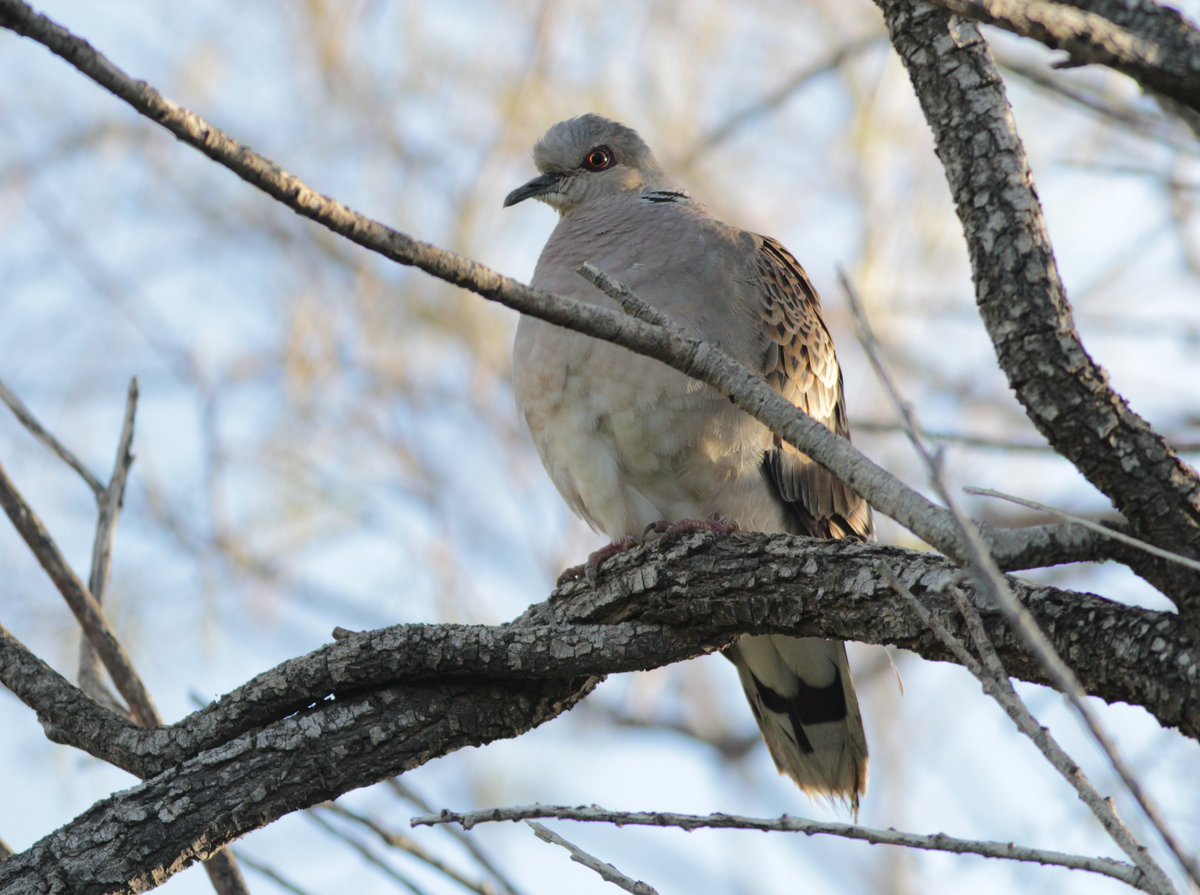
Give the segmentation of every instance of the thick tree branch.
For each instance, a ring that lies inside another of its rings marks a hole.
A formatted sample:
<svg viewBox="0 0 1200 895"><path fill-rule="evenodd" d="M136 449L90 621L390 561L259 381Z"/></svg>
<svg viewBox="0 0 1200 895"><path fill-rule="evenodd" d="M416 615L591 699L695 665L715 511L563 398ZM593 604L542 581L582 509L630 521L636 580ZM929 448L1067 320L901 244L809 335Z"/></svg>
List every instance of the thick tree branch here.
<svg viewBox="0 0 1200 895"><path fill-rule="evenodd" d="M59 892L87 895L138 892L153 887L196 860L208 858L232 840L289 813L416 767L432 758L463 747L520 734L565 710L589 690L588 681L509 683L471 681L409 685L327 702L202 754L131 789L109 797L25 851L0 862L0 893L7 895Z"/></svg>
<svg viewBox="0 0 1200 895"><path fill-rule="evenodd" d="M35 666L0 638L0 679L39 713L51 736L146 777L339 693L352 693L414 679L480 677L526 680L597 675L650 668L720 649L736 634L772 631L894 644L932 659L956 661L953 655L930 630L915 621L904 602L878 580L877 563L885 560L948 628L965 637L963 623L944 587L961 579L958 569L940 556L897 548L745 533L730 537L696 533L666 545L636 549L607 561L594 588L570 583L511 623L502 626L406 625L361 633L274 667L201 710L172 725L146 731L75 695L77 691L34 658ZM1094 696L1143 706L1163 724L1200 739L1200 662L1195 641L1179 628L1173 615L1124 606L1089 595L1010 580L1011 586ZM1044 671L1019 643L993 605L979 608L1001 657L1015 676L1047 684Z"/></svg>
<svg viewBox="0 0 1200 895"><path fill-rule="evenodd" d="M1082 0L1073 3L1034 0L932 0L937 5L955 14L998 26L1012 32L1038 41L1051 48L1066 51L1074 64L1102 64L1128 75L1144 87L1200 114L1200 34L1176 11L1145 0L1134 3L1121 3L1110 0Z"/></svg>
<svg viewBox="0 0 1200 895"><path fill-rule="evenodd" d="M934 136L968 243L981 315L996 348L1000 364L1028 415L1053 446L1114 502L1140 537L1172 551L1195 557L1200 539L1200 479L1175 451L1109 387L1106 374L1083 349L1055 263L1042 212L999 75L975 24L954 19L936 8L903 0L878 0L895 46L907 68ZM1174 597L1189 616L1200 612L1200 587L1193 573L1150 565L1155 584Z"/></svg>
<svg viewBox="0 0 1200 895"><path fill-rule="evenodd" d="M966 637L961 616L948 592L954 582L971 593L959 570L939 556L872 545L753 534L724 536L698 531L668 543L634 549L605 563L596 586L573 582L507 626L403 626L359 634L269 670L219 701L171 726L145 731L108 712L23 656L15 641L0 639L0 677L36 710L55 736L151 779L109 799L0 867L0 893L42 891L31 881L45 878L80 892L131 891L151 878L162 879L227 842L280 816L419 765L453 749L519 734L571 707L603 673L651 667L721 647L738 633L771 631L892 643L936 659L953 659L948 649L877 576L881 558L899 570L904 585L949 629ZM1147 706L1163 724L1200 737L1200 652L1171 615L1127 607L1092 596L1012 581L1012 586L1063 656L1073 663L1089 693ZM1021 648L999 611L971 595L1009 673L1042 683L1045 671Z"/></svg>

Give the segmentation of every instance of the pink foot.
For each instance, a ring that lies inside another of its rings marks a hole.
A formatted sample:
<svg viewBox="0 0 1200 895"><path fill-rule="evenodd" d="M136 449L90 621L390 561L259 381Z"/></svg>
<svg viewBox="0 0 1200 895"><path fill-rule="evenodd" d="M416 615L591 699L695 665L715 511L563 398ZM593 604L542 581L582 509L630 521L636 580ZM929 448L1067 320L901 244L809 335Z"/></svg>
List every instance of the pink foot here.
<svg viewBox="0 0 1200 895"><path fill-rule="evenodd" d="M595 583L600 565L608 559L639 545L640 540L630 535L602 547L591 553L585 563L570 567L561 573L556 582L558 587L567 582L585 578L591 583Z"/></svg>

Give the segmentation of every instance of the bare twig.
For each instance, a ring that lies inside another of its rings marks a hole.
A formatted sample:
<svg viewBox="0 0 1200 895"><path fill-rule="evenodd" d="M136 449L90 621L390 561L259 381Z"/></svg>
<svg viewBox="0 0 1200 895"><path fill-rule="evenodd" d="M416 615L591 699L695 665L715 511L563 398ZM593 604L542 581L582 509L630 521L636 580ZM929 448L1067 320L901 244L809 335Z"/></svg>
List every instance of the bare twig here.
<svg viewBox="0 0 1200 895"><path fill-rule="evenodd" d="M626 286L590 263L585 263L576 272L615 300L626 314L656 326L670 329L675 325L670 318L639 298Z"/></svg>
<svg viewBox="0 0 1200 895"><path fill-rule="evenodd" d="M236 857L239 862L251 870L270 880L280 888L295 895L315 895L315 893L305 889L270 866L246 854L243 850L239 849L236 853Z"/></svg>
<svg viewBox="0 0 1200 895"><path fill-rule="evenodd" d="M306 813L309 819L328 833L346 844L363 858L369 864L379 869L383 874L414 895L426 895L425 891L374 852L370 847L345 831L332 824L316 813L311 811Z"/></svg>
<svg viewBox="0 0 1200 895"><path fill-rule="evenodd" d="M411 819L412 825L460 824L465 830L481 823L546 818L631 825L681 828L690 831L702 829L738 829L771 832L792 832L807 835L828 835L872 843L962 854L1064 867L1098 873L1138 887L1143 878L1137 867L1109 858L1081 856L999 842L963 839L942 834L923 834L877 829L842 823L817 821L785 815L778 818L757 818L719 813L703 816L664 812L628 812L612 811L596 806L571 807L535 805L464 812L447 811Z"/></svg>
<svg viewBox="0 0 1200 895"><path fill-rule="evenodd" d="M918 431L922 438L941 444L952 444L978 450L1051 455L1057 454L1053 447L1044 441L1007 439L957 431L935 430L924 428ZM906 428L900 423L856 418L853 425L855 433L868 432L884 434L906 434ZM1200 442L1185 436L1166 436L1173 448L1180 453L1200 453Z"/></svg>
<svg viewBox="0 0 1200 895"><path fill-rule="evenodd" d="M158 717L149 694L134 670L132 664L95 599L69 566L41 521L25 501L0 464L0 502L13 524L58 589L93 644L118 690L129 703L136 719L145 727L156 726Z"/></svg>
<svg viewBox="0 0 1200 895"><path fill-rule="evenodd" d="M0 398L8 407L26 429L42 444L72 469L79 474L92 491L97 501L100 501L104 486L79 458L42 425L28 408L4 383L0 380Z"/></svg>
<svg viewBox="0 0 1200 895"><path fill-rule="evenodd" d="M1048 513L1150 554L1200 572L1200 561L1195 560L1160 548L1154 545L1078 515L1035 501L991 489L965 486L964 491L969 494L996 498L1032 509Z"/></svg>
<svg viewBox="0 0 1200 895"><path fill-rule="evenodd" d="M99 516L93 543L89 587L98 604L103 604L111 572L113 542L117 523L123 504L128 475L133 462L132 444L138 395L138 382L134 377L129 384L122 429L119 437L113 469L108 484L97 497ZM115 710L122 711L100 680L96 651L89 638L83 637L80 644L78 679L82 690Z"/></svg>
<svg viewBox="0 0 1200 895"><path fill-rule="evenodd" d="M798 90L816 78L839 68L848 60L873 47L882 44L883 35L868 35L851 41L836 49L826 57L818 60L798 70L779 86L735 112L699 139L681 162L683 167L691 166L701 154L726 141L752 121L768 114L787 102Z"/></svg>
<svg viewBox="0 0 1200 895"><path fill-rule="evenodd" d="M446 827L452 836L499 885L510 895L522 895L522 892L490 858L479 845L474 837L470 837L459 827ZM398 797L406 800L424 812L429 813L433 811L429 802L401 778L391 778L385 782Z"/></svg>
<svg viewBox="0 0 1200 895"><path fill-rule="evenodd" d="M470 879L416 842L412 838L387 829L383 825L371 818L348 809L334 802L329 802L309 810L325 810L365 828L386 845L410 855L468 890L479 895L494 895L495 889L485 883Z"/></svg>
<svg viewBox="0 0 1200 895"><path fill-rule="evenodd" d="M967 547L966 553L955 556L973 575L980 590L999 608L1041 663L1107 757L1126 787L1188 875L1200 885L1200 874L1192 857L1180 843L1121 756L1094 712L1084 699L1085 694L1074 672L1063 660L1033 617L1015 596L989 553L975 525L959 507L945 480L939 457L929 452L919 435L919 426L911 407L903 398L883 361L882 352L856 291L846 275L842 272L840 279L858 326L861 342L881 384L907 427L911 443L926 465L933 486L957 521Z"/></svg>
<svg viewBox="0 0 1200 895"><path fill-rule="evenodd" d="M658 895L657 891L645 882L634 880L621 872L614 866L597 858L539 823L532 821L525 821L537 837L546 842L560 846L569 852L572 860L594 871L605 880L634 895Z"/></svg>
<svg viewBox="0 0 1200 895"><path fill-rule="evenodd" d="M1175 893L1174 888L1162 870L1119 818L1111 801L1102 797L1078 766L1031 714L1012 688L994 651L989 650L985 661L990 667L985 667L946 626L921 603L886 564L880 563L880 573L908 604L914 613L953 651L959 662L979 680L985 692L1001 706L1021 732L1031 739L1047 760L1071 785L1111 838L1134 862L1140 874L1137 882L1126 880L1131 885L1156 893ZM974 636L977 613L968 605L965 615Z"/></svg>

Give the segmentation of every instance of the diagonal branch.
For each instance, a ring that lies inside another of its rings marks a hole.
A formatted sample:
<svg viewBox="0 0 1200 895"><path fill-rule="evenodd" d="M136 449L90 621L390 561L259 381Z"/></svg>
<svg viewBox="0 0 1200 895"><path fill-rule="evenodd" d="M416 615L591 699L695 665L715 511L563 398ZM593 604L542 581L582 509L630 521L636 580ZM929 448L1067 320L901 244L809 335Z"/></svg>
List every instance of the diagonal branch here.
<svg viewBox="0 0 1200 895"><path fill-rule="evenodd" d="M1146 90L1163 95L1195 112L1200 112L1200 34L1176 11L1145 0L1132 5L1110 2L1055 2L1044 0L932 0L937 5L960 16L985 22L1040 42L1053 49L1067 51L1073 64L1101 64L1130 76Z"/></svg>
<svg viewBox="0 0 1200 895"><path fill-rule="evenodd" d="M0 503L12 523L58 589L82 627L88 640L94 645L119 692L127 700L134 715L143 726L152 726L158 723L157 713L149 694L133 667L127 654L113 631L95 598L79 579L64 558L49 533L0 466Z"/></svg>
<svg viewBox="0 0 1200 895"><path fill-rule="evenodd" d="M25 404L0 380L0 401L4 402L25 428L42 444L79 475L89 487L98 502L104 490L104 486L95 474L68 448L43 426Z"/></svg>
<svg viewBox="0 0 1200 895"><path fill-rule="evenodd" d="M879 510L949 555L958 552L959 536L953 516L908 487L776 393L759 376L711 345L594 305L535 290L467 258L414 239L359 214L343 204L318 194L299 180L191 112L162 97L155 89L126 75L92 47L18 0L0 0L0 24L42 43L93 80L175 135L288 207L364 247L525 314L608 341L655 358L717 389L755 418L834 473ZM1009 568L1106 556L1103 540L1070 526L1059 526L1026 533L991 529L989 544L1000 566Z"/></svg>
<svg viewBox="0 0 1200 895"><path fill-rule="evenodd" d="M959 660L980 682L985 692L1001 706L1021 732L1027 736L1072 787L1109 835L1137 866L1150 884L1148 890L1163 895L1173 895L1176 891L1162 869L1119 817L1111 800L1103 798L1079 767L1051 735L1046 727L1042 727L1014 691L999 659L978 622L979 615L967 598L959 596L958 604L983 661L976 659L959 639L927 611L887 567L882 567L883 575L909 604L915 613L956 655Z"/></svg>

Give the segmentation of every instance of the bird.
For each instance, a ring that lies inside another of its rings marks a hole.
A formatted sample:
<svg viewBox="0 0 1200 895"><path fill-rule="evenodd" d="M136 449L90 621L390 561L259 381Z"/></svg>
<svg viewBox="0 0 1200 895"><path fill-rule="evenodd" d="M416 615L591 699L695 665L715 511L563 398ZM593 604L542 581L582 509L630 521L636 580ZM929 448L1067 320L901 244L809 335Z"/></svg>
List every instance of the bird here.
<svg viewBox="0 0 1200 895"><path fill-rule="evenodd" d="M653 532L681 525L834 538L873 539L870 506L840 480L711 389L660 362L524 314L518 322L513 351L515 399L548 474L572 511L613 542L601 558ZM586 114L553 124L532 149L538 175L505 196L505 208L533 198L554 208L560 217L535 266L532 287L615 309L616 303L577 273L585 262L610 275L693 337L711 341L764 377L774 389L836 434L849 437L841 371L816 290L801 264L778 241L724 223L670 178L636 130L598 115ZM775 765L809 795L857 806L867 787L869 749L843 642L769 634L742 636L724 651L733 663Z"/></svg>

